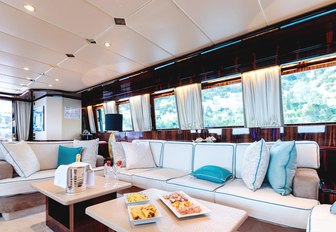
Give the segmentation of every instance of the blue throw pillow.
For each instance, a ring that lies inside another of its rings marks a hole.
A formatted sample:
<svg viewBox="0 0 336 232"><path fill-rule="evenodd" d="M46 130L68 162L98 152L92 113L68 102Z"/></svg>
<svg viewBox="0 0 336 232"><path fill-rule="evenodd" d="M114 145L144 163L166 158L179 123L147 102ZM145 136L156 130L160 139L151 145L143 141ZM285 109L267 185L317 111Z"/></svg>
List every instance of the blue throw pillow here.
<svg viewBox="0 0 336 232"><path fill-rule="evenodd" d="M77 154L81 154L82 148L82 147L71 148L69 147L61 146L60 144L58 151L58 160L57 167L61 165L71 164L72 163L76 161L76 156Z"/></svg>
<svg viewBox="0 0 336 232"><path fill-rule="evenodd" d="M220 167L211 165L206 165L208 166L204 166L198 169L192 173L193 176L199 179L207 180L208 181L221 184L226 182L226 181L232 177L232 173L225 169Z"/></svg>
<svg viewBox="0 0 336 232"><path fill-rule="evenodd" d="M297 152L296 148L295 141L285 142L279 140L270 148L270 161L268 170L267 174L268 180L274 191L282 195L289 195L292 191L292 184L295 174L297 166Z"/></svg>

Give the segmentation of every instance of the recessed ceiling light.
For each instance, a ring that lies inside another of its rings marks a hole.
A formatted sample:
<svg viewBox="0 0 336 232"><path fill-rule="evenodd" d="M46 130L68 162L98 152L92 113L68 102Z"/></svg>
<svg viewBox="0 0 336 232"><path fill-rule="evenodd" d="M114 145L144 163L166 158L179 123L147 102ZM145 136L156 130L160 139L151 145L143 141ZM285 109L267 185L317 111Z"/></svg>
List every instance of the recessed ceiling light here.
<svg viewBox="0 0 336 232"><path fill-rule="evenodd" d="M35 8L31 5L27 4L23 6L25 7L24 8L29 11L32 12L36 11L35 10Z"/></svg>
<svg viewBox="0 0 336 232"><path fill-rule="evenodd" d="M109 42L105 42L104 44L106 47L110 47L111 46Z"/></svg>
<svg viewBox="0 0 336 232"><path fill-rule="evenodd" d="M58 81L60 80L56 78L55 81L59 82Z"/></svg>
<svg viewBox="0 0 336 232"><path fill-rule="evenodd" d="M33 78L27 77L26 78L27 80L31 80Z"/></svg>
<svg viewBox="0 0 336 232"><path fill-rule="evenodd" d="M20 86L25 86L25 84L21 83Z"/></svg>
<svg viewBox="0 0 336 232"><path fill-rule="evenodd" d="M22 68L27 71L30 69L27 67Z"/></svg>
<svg viewBox="0 0 336 232"><path fill-rule="evenodd" d="M50 87L52 87L52 84L47 85Z"/></svg>

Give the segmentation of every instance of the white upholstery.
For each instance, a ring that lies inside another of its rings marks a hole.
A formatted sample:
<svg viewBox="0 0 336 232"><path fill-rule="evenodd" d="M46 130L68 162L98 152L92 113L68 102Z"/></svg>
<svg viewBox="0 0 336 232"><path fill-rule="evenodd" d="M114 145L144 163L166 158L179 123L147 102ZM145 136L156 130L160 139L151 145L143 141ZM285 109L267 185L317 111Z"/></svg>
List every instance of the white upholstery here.
<svg viewBox="0 0 336 232"><path fill-rule="evenodd" d="M196 170L201 167L207 165L215 165L224 168L229 171L233 172L234 157L234 153L236 145L231 143L196 143L195 146L194 151L194 155L193 170Z"/></svg>
<svg viewBox="0 0 336 232"><path fill-rule="evenodd" d="M298 228L306 228L307 219L312 208L320 203L316 200L295 197L292 195L282 196L271 189L268 184L265 184L258 190L254 192L246 187L241 179L234 179L215 191L215 202L226 205L238 208L243 209L247 212L249 216L261 219L266 221Z"/></svg>
<svg viewBox="0 0 336 232"><path fill-rule="evenodd" d="M73 141L58 141L56 142L27 142L30 146L34 152L40 164L40 170L55 169L57 166L58 153L58 149L59 145L65 146L68 147L73 147Z"/></svg>
<svg viewBox="0 0 336 232"><path fill-rule="evenodd" d="M120 168L119 170L120 174L119 172L119 178L120 180L125 181L131 183L132 183L132 176L135 174L141 173L147 171L152 170L150 169L131 169L127 170L126 168Z"/></svg>
<svg viewBox="0 0 336 232"><path fill-rule="evenodd" d="M149 142L150 144L151 149L156 166L161 167L161 156L163 148L164 141L162 140L134 140L131 142Z"/></svg>
<svg viewBox="0 0 336 232"><path fill-rule="evenodd" d="M319 147L317 143L313 141L296 141L297 155L297 162L298 168L304 167L309 168L318 169L320 165ZM250 143L238 143L236 147L235 163L235 167L236 171L235 176L237 178L241 178L241 172L243 164L243 158L245 149L249 146ZM268 142L266 143L269 148L275 143L273 142Z"/></svg>
<svg viewBox="0 0 336 232"><path fill-rule="evenodd" d="M166 181L170 180L170 179L184 176L190 173L184 170L168 168L156 168L151 170L132 175L132 184L141 188L153 188L153 187L161 189L166 190Z"/></svg>
<svg viewBox="0 0 336 232"><path fill-rule="evenodd" d="M219 184L199 179L198 179L191 175L187 175L182 177L169 180L167 182L166 190L171 191L183 191L190 195L194 197L212 202L214 202L214 190L222 186L224 184Z"/></svg>
<svg viewBox="0 0 336 232"><path fill-rule="evenodd" d="M184 170L190 173L192 170L193 148L193 143L183 142L165 142L162 157L162 167L169 168Z"/></svg>
<svg viewBox="0 0 336 232"><path fill-rule="evenodd" d="M330 213L330 209L331 205L327 204L323 204L325 205L318 205L314 207L309 217L307 227L307 232L331 232L336 230L336 215Z"/></svg>

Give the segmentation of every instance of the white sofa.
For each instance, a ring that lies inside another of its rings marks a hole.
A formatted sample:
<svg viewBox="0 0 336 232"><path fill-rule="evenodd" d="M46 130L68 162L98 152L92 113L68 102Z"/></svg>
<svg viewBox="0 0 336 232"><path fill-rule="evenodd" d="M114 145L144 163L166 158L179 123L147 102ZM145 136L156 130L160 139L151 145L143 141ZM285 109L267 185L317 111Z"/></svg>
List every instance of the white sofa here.
<svg viewBox="0 0 336 232"><path fill-rule="evenodd" d="M310 176L313 176L311 185L314 187L307 188L311 193L304 189L302 195L308 194L316 199L311 199L295 196L291 194L287 196L282 196L277 193L266 183L258 190L254 192L247 188L241 178L242 164L244 152L249 143L241 143L237 144L229 143L202 143L180 142L156 140L136 140L132 142L149 142L157 168L149 169L132 169L128 170L125 168L120 168L120 179L130 182L135 186L146 189L149 188L157 188L169 191L183 191L192 196L209 201L242 209L246 211L250 216L273 223L298 228L306 228L308 217L313 207L319 204L317 199L319 180L315 169L319 168L319 147L317 143L310 141L297 141L296 145L298 153L298 174L301 169L309 172ZM194 178L191 174L191 172L205 165L215 165L225 168L233 173L233 178L224 184L218 184L207 181ZM268 147L272 146L273 142L267 142Z"/></svg>
<svg viewBox="0 0 336 232"><path fill-rule="evenodd" d="M31 183L44 180L50 179L54 177L54 174L57 167L58 153L58 149L59 145L69 147L73 147L73 141L59 141L55 142L27 142L30 146L36 155L40 165L40 171L33 174L26 178L18 176L17 177L2 179L0 181L0 212L5 219L9 219L16 218L15 214L22 214L18 211L26 210L26 208L31 208L28 206L34 206L40 204L41 202L33 202L25 204L22 204L22 198L26 201L30 199L26 197L33 193L38 192L31 185ZM103 166L94 168L95 173L98 175L103 175ZM39 198L35 196L32 200L38 201ZM99 157L99 159L103 159L103 157ZM9 207L8 204L12 204Z"/></svg>

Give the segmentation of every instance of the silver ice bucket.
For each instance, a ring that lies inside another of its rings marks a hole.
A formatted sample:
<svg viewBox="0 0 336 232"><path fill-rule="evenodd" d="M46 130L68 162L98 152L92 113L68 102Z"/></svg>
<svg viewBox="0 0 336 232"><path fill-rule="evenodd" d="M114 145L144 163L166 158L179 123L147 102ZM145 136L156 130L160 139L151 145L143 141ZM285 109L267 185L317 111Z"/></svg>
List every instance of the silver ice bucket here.
<svg viewBox="0 0 336 232"><path fill-rule="evenodd" d="M68 168L67 173L67 179L66 192L69 193L75 193L85 191L87 186L88 173L91 171L88 164L82 164L84 165L77 166L73 166Z"/></svg>

